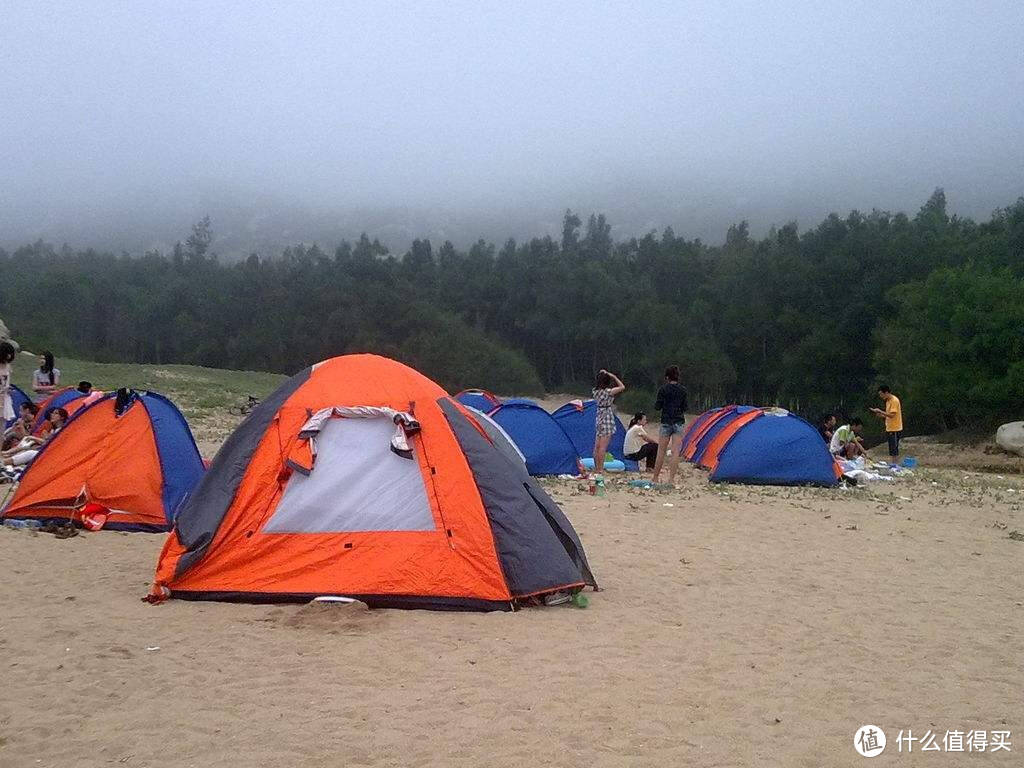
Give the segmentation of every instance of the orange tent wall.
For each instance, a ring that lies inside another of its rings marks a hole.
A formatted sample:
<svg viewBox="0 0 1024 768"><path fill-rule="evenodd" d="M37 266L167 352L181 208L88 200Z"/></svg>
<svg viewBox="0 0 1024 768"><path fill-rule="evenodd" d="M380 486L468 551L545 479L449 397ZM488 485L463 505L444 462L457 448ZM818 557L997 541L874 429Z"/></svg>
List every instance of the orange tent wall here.
<svg viewBox="0 0 1024 768"><path fill-rule="evenodd" d="M162 473L148 413L141 403L136 403L119 419L114 412L114 402L112 398L85 411L54 437L28 468L4 514L13 517L71 517L73 509L93 501L112 510L109 523L163 527L167 524L161 498Z"/></svg>
<svg viewBox="0 0 1024 768"><path fill-rule="evenodd" d="M436 400L447 395L437 384L398 363L373 356L352 356L325 361L314 368L308 380L291 395L263 435L233 499L204 557L181 575L175 573L184 550L174 533L167 540L158 565L155 591L247 593L448 596L507 602L512 598L503 575L489 523L469 465ZM423 430L412 438L435 522L436 530L311 533L263 533L261 529L274 513L288 478L284 464L308 415L325 407L361 405L411 409Z"/></svg>

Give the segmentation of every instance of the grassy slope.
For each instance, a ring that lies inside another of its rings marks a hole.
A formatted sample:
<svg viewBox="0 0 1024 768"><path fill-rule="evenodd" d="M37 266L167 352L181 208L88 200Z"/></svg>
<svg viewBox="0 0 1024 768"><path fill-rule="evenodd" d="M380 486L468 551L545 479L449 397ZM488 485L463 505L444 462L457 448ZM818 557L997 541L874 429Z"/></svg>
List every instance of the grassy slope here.
<svg viewBox="0 0 1024 768"><path fill-rule="evenodd" d="M287 378L278 374L215 369L183 365L108 364L61 358L56 363L62 374L62 384L74 386L81 380L89 380L98 390L109 391L124 387L157 392L171 398L183 412L205 454L211 455L242 418L229 414L227 409L244 403L249 394L263 399ZM14 383L31 395L31 374L37 366L36 357L21 354L14 365Z"/></svg>

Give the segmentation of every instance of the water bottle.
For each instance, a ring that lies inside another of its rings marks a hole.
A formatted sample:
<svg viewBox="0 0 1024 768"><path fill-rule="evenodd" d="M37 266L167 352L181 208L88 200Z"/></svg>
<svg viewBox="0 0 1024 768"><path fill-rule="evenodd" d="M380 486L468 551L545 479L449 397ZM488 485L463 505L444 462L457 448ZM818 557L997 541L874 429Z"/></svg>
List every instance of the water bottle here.
<svg viewBox="0 0 1024 768"><path fill-rule="evenodd" d="M603 476L598 475L595 479L596 490L597 496L601 497L605 497L605 485L604 481Z"/></svg>

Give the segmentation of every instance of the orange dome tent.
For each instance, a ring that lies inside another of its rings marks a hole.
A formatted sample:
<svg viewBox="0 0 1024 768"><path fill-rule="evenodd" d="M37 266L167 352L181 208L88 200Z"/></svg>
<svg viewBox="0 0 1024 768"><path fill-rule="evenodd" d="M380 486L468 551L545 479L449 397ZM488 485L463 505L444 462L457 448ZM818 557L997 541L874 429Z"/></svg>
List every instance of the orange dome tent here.
<svg viewBox="0 0 1024 768"><path fill-rule="evenodd" d="M171 527L174 517L203 474L203 463L186 421L171 401L155 393L124 390L106 395L77 411L61 430L50 438L26 467L15 492L0 515L4 519L52 519L79 522L84 507L107 509L106 528L139 531L166 531Z"/></svg>
<svg viewBox="0 0 1024 768"><path fill-rule="evenodd" d="M373 355L351 355L326 360L292 377L252 412L220 449L204 479L182 511L160 557L151 600L173 597L197 599L306 600L323 595L347 596L378 606L489 610L514 608L520 601L558 591L576 591L595 583L578 537L560 509L519 465L496 448L470 413L430 379L397 362Z"/></svg>

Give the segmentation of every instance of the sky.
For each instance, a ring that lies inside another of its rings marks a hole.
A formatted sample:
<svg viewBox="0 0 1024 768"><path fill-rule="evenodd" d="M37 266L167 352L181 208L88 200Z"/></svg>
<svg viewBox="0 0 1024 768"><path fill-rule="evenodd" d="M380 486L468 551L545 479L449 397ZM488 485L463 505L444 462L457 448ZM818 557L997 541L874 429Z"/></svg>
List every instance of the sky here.
<svg viewBox="0 0 1024 768"><path fill-rule="evenodd" d="M465 240L557 232L564 209L605 212L621 237L671 225L678 234L720 242L729 223L748 218L755 233L792 219L809 228L831 211L883 209L915 211L937 186L945 187L952 211L980 219L1024 194L1024 2L928 2L513 2L47 2L1 1L0 6L0 246L40 237L56 242L131 248L163 243L206 212L237 247L274 247L277 240L306 241L377 228L395 240L422 234Z"/></svg>

